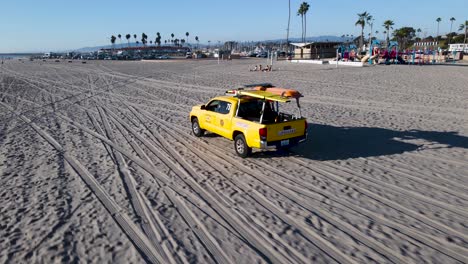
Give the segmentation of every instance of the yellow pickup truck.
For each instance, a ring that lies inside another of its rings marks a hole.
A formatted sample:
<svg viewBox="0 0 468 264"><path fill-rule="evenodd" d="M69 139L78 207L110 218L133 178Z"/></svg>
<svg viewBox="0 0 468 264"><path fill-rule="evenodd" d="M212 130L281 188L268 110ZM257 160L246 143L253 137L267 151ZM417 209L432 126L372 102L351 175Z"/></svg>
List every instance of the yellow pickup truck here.
<svg viewBox="0 0 468 264"><path fill-rule="evenodd" d="M227 91L227 95L213 98L207 104L194 106L190 114L190 118L193 134L198 137L203 136L205 131L212 132L234 141L234 147L237 154L241 157L245 158L251 153L252 148L265 149L282 148L286 149L306 140L307 136L307 120L301 116L299 100L302 96L298 91L294 90L274 87L270 85L257 85L255 86L248 86L249 89L240 89ZM295 99L297 103L298 111L296 115L280 112L280 103L288 103L291 99Z"/></svg>

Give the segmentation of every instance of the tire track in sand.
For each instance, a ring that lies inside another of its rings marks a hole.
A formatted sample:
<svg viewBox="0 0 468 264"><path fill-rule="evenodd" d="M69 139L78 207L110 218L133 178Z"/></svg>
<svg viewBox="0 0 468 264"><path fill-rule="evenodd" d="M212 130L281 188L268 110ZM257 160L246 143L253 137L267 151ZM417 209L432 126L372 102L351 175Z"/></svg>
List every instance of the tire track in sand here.
<svg viewBox="0 0 468 264"><path fill-rule="evenodd" d="M22 115L17 115L21 120L27 123L52 146L63 155L66 160L73 168L95 195L103 205L115 221L146 260L152 263L164 263L164 260L156 251L146 237L133 223L129 218L96 180L92 174L78 161L67 153L57 141L26 117ZM0 103L16 114L16 112L11 107L1 102Z"/></svg>
<svg viewBox="0 0 468 264"><path fill-rule="evenodd" d="M313 193L308 193L303 190L293 187L295 191L297 191L310 197L314 197L316 193L320 193L324 195L329 199L350 208L360 214L376 220L412 239L414 239L450 257L463 262L468 259L463 255L468 253L467 249L451 244L447 244L445 240L436 239L419 231L410 229L400 224L390 221L371 211L354 205L346 201L334 198L333 194L329 194L314 186L303 181L299 182L282 171L267 165L262 162L257 162L251 161L262 167L265 170L269 170L276 174L281 176L286 179L313 190ZM458 237L460 236L464 237L463 234L451 228L437 222L425 216L417 214L410 210L392 201L386 199L363 188L349 182L344 181L333 174L323 170L313 170L324 166L314 162L313 168L303 161L293 157L297 163L317 173L322 176L328 177L340 183L360 191L364 194L378 202L395 209L427 225L442 231L447 234ZM227 156L221 150L217 151L215 146L209 145L208 148L210 151L222 156ZM235 158L228 161L236 163ZM247 172L251 174L252 170L247 168ZM168 121L160 120L167 125ZM237 164L243 167L242 162ZM196 141L207 144L200 140ZM277 182L280 184L284 184L284 182ZM269 178L271 182L274 178ZM178 125L171 124L173 127ZM336 174L337 169L333 170ZM457 252L466 252L461 254ZM177 129L172 130L177 132ZM448 245L451 249L447 248Z"/></svg>
<svg viewBox="0 0 468 264"><path fill-rule="evenodd" d="M262 174L256 173L249 169L244 169L242 163L224 155L225 160L217 158L214 155L209 157L217 161L213 162L206 158L207 155L194 148L186 141L167 128L167 124L160 126L169 135L189 149L193 152L209 166L215 167L218 171L223 172L222 175L234 183L243 192L250 196L260 204L280 219L292 227L296 229L307 239L314 244L325 253L330 252L329 244L317 242L325 240L321 237L318 237L317 234L311 232L309 228L291 218L290 216L279 210L265 196L255 189L236 179L236 177L229 177L229 172L222 166L217 166L217 162L223 164L229 167L236 164L235 168L241 170L244 174L249 175L271 188L288 199L311 212L315 213L321 218L330 223L349 235L360 241L395 263L401 263L405 261L391 251L381 246L377 243L371 241L357 230L352 225L338 221L330 214L317 208L311 207L307 201L300 197L281 187L284 182L276 183L273 179L264 177ZM136 110L129 107L130 110L138 117ZM223 154L210 148L210 151L214 152L219 155ZM146 124L143 120L139 119L141 123Z"/></svg>

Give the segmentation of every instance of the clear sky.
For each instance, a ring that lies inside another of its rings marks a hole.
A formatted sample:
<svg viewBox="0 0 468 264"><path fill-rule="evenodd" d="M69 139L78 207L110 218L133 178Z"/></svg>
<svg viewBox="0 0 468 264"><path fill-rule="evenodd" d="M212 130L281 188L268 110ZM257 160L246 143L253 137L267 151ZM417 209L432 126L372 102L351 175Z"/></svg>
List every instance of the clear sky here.
<svg viewBox="0 0 468 264"><path fill-rule="evenodd" d="M0 0L0 53L19 52L34 52L64 50L109 44L111 35L134 33L140 35L143 31L148 35L150 40L154 40L156 32L160 32L164 41L172 32L179 38L183 37L188 30L190 43L198 35L201 43L231 40L259 40L285 38L288 14L288 0L243 0L229 1L217 0L199 1L181 0L177 1L145 0ZM448 1L430 0L395 0L383 1L361 0L309 0L310 9L307 15L307 36L355 34L360 35L360 29L354 25L358 12L369 11L375 19L373 31L383 32L382 23L388 18L395 22L394 28L409 26L422 29L423 34L434 35L437 29L436 17L441 17L440 34L450 31L450 17L456 17L452 31L458 30L459 24L468 19L468 0L452 0ZM301 20L296 14L302 0L291 0L291 16L290 37L301 37Z"/></svg>

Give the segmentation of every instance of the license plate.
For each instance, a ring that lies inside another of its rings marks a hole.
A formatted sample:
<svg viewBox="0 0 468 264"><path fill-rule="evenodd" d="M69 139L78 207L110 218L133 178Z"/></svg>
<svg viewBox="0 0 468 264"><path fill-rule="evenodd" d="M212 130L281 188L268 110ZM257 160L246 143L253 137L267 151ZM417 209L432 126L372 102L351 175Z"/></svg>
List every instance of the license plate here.
<svg viewBox="0 0 468 264"><path fill-rule="evenodd" d="M287 140L281 140L281 146L285 146L289 145L289 139L285 139Z"/></svg>

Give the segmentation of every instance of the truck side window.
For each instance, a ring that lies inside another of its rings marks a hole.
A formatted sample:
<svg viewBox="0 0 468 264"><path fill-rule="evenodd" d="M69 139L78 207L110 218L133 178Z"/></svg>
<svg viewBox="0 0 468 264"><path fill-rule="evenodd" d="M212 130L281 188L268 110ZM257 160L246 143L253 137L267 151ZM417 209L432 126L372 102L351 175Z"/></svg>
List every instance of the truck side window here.
<svg viewBox="0 0 468 264"><path fill-rule="evenodd" d="M220 101L218 100L214 100L212 101L206 106L206 110L215 112L216 110L219 105Z"/></svg>
<svg viewBox="0 0 468 264"><path fill-rule="evenodd" d="M219 101L219 104L216 110L214 110L218 113L223 114L228 114L230 111L231 107L231 103L230 103L223 101Z"/></svg>
<svg viewBox="0 0 468 264"><path fill-rule="evenodd" d="M230 111L231 107L231 103L223 101L217 100L213 100L206 106L206 110L216 112L222 114L228 114Z"/></svg>

